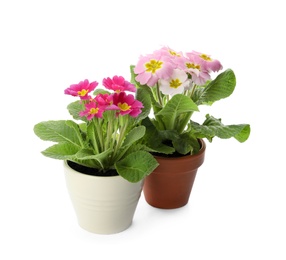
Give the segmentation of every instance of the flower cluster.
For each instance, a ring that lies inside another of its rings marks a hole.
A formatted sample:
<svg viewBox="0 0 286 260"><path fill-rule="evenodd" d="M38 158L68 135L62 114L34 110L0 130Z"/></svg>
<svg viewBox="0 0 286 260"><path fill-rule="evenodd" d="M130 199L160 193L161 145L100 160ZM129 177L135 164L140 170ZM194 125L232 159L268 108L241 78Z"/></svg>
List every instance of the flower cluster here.
<svg viewBox="0 0 286 260"><path fill-rule="evenodd" d="M236 85L236 79L233 71L230 69L220 72L223 68L221 62L208 55L197 51L187 52L178 52L168 47L164 46L150 54L140 56L136 65L131 65L132 82L137 86L137 98L145 101L145 110L149 109L149 117L143 120L142 125L146 126L146 134L144 137L145 144L154 152L162 154L180 154L182 155L199 153L200 145L199 139L206 138L211 142L215 136L225 139L232 137L243 143L248 137L250 132L250 126L247 124L233 125L226 125L222 124L221 120L207 114L205 120L202 124L192 121L192 114L199 111L199 105L211 105L215 102L231 95ZM220 73L212 80L211 74Z"/></svg>
<svg viewBox="0 0 286 260"><path fill-rule="evenodd" d="M100 93L93 97L89 94L98 86L98 82L95 81L90 83L87 79L76 84L72 84L69 88L65 89L64 93L69 95L81 97L79 98L84 101L85 107L84 111L81 111L79 115L83 117L86 116L88 120L90 120L95 117L99 118L103 118L103 112L110 110L115 110L117 111L116 115L124 115L128 114L133 117L137 117L141 112L143 105L140 101L136 100L132 94L127 94L125 91L135 92L136 90L135 86L129 82L125 80L122 76L115 76L111 79L110 77L103 79L103 85L106 89L113 90L113 93Z"/></svg>
<svg viewBox="0 0 286 260"><path fill-rule="evenodd" d="M103 79L102 84L105 88L97 88L98 82L96 81L90 82L86 79L77 84L73 84L64 90L64 93L78 98L77 100L69 104L67 108L70 114L76 121L72 120L52 120L40 122L34 126L34 131L37 136L43 140L55 142L55 144L42 151L42 154L48 157L74 163L78 170L99 176L112 176L117 174L131 182L138 182L153 171L157 167L158 163L139 141L145 134L146 128L140 124L143 119L147 117L146 113L142 113L144 107L142 102L136 99L134 94L136 87L121 76Z"/></svg>
<svg viewBox="0 0 286 260"><path fill-rule="evenodd" d="M57 143L41 152L45 156L56 159L70 161L82 166L92 168L104 175L114 170L121 176L129 181L134 182L141 180L155 169L159 165L150 152L174 156L199 153L200 147L200 139L206 138L211 142L214 137L225 139L233 137L240 142L246 141L250 133L250 124L226 125L219 119L207 114L203 123L199 123L192 120L193 113L198 112L201 105L211 105L215 102L231 95L235 89L236 81L234 72L230 69L220 72L213 80L210 73L222 70L222 64L208 55L195 51L183 53L175 51L168 47L163 47L150 54L140 56L137 65L130 65L131 78L130 82L119 76L104 78L102 84L106 89L97 88L99 84L97 81L90 82L86 79L65 89L63 93L80 98L66 106L74 120L51 120L38 123L34 127L35 134L43 140Z"/></svg>
<svg viewBox="0 0 286 260"><path fill-rule="evenodd" d="M222 69L221 63L217 60L212 58L208 55L194 51L183 54L182 52L177 52L167 47L162 47L162 48L144 56L141 56L137 64L134 69L134 73L137 74L136 79L141 85L147 85L151 87L158 85L162 93L168 95L173 95L181 93L194 87L194 85L204 85L210 78L210 72L216 72Z"/></svg>

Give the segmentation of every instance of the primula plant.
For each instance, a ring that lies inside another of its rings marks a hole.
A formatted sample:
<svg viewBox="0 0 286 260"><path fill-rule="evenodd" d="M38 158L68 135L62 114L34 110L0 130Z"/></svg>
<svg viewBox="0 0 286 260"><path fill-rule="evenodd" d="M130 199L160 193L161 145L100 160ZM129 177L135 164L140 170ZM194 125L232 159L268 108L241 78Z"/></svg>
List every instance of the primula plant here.
<svg viewBox="0 0 286 260"><path fill-rule="evenodd" d="M98 85L96 81L89 83L88 79L72 85L63 92L66 94L80 98L67 106L68 110L74 120L68 120L46 121L38 123L34 127L35 134L43 140L57 142L42 152L45 156L56 159L67 160L74 168L79 169L82 167L86 167L97 175L109 176L115 173L120 175L124 178L131 182L137 182L141 180L155 169L158 164L151 154L144 150L144 146L138 142L145 135L145 126L140 124L142 119L147 116L146 113L141 113L143 108L143 104L134 98L135 86L120 76L115 76L112 78L105 78L102 83L105 89L99 88L95 90Z"/></svg>
<svg viewBox="0 0 286 260"><path fill-rule="evenodd" d="M137 98L144 103L144 113L149 114L151 110L153 114L143 120L142 124L147 128L144 140L145 144L150 151L162 154L172 154L177 156L197 153L200 148L200 144L199 139L206 138L210 143L215 136L224 139L233 137L240 142L246 141L250 134L250 124L224 125L221 120L210 115L205 115L205 120L201 124L192 120L193 113L198 112L200 105L212 105L214 102L227 97L231 95L235 89L236 81L234 72L230 69L217 73L223 69L221 63L217 60L212 58L208 55L195 51L184 53L175 51L168 47L164 47L151 53L140 57L136 65L131 65L131 82L135 84L137 88ZM214 79L210 78L212 73L218 74Z"/></svg>

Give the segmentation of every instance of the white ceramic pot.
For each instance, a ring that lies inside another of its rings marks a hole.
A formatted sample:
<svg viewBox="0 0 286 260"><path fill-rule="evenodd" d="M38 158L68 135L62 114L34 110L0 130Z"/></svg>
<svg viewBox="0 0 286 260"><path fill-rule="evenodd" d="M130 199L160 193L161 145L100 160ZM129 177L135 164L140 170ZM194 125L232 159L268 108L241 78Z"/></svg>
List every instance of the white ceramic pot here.
<svg viewBox="0 0 286 260"><path fill-rule="evenodd" d="M134 215L141 193L143 185L143 181L136 183L131 183L120 176L104 177L93 176L80 173L74 170L64 160L64 169L67 188L80 226L84 229L90 232L100 234L114 234L125 230L131 225Z"/></svg>

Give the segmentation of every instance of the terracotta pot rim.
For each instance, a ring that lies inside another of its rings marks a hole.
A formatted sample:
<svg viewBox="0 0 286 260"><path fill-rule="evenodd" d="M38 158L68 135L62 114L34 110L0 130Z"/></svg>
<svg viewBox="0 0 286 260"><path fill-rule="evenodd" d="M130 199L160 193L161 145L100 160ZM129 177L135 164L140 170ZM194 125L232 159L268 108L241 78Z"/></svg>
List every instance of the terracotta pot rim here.
<svg viewBox="0 0 286 260"><path fill-rule="evenodd" d="M197 154L181 156L182 157L167 157L156 155L154 155L154 158L159 159L163 161L165 160L168 161L174 160L179 161L188 160L189 157L195 158L200 156L204 153L206 148L206 144L203 139L199 139L199 140L201 144L201 148Z"/></svg>

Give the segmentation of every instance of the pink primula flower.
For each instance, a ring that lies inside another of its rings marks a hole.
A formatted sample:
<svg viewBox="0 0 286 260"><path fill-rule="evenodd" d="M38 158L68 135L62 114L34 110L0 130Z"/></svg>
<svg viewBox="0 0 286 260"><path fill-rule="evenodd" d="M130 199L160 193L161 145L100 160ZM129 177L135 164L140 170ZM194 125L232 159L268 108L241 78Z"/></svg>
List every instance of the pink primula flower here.
<svg viewBox="0 0 286 260"><path fill-rule="evenodd" d="M89 82L86 78L84 81L81 81L77 84L71 84L69 88L65 89L64 93L70 95L74 96L78 96L81 98L79 99L85 100L90 99L90 96L88 94L95 89L98 84L99 83L95 81L90 83Z"/></svg>
<svg viewBox="0 0 286 260"><path fill-rule="evenodd" d="M126 94L125 92L122 92L118 93L114 93L113 96L113 101L114 105L116 105L120 111L119 113L120 115L124 115L128 114L133 117L137 117L141 112L141 110L144 106L143 105L140 101L136 100L132 94Z"/></svg>
<svg viewBox="0 0 286 260"><path fill-rule="evenodd" d="M187 54L190 58L190 56L194 56L199 57L200 60L206 70L216 72L222 69L223 67L219 61L215 59L212 59L209 55L194 51L191 51L193 52Z"/></svg>
<svg viewBox="0 0 286 260"><path fill-rule="evenodd" d="M100 118L102 118L102 115L104 111L105 111L103 107L98 106L97 102L94 101L96 100L93 100L86 104L85 105L85 110L80 112L79 115L83 117L84 116L86 116L88 120L90 120L95 117Z"/></svg>
<svg viewBox="0 0 286 260"><path fill-rule="evenodd" d="M99 104L98 105L106 110L116 110L119 108L113 104L113 95L111 94L107 94L107 93L105 94L99 94L95 97L95 101Z"/></svg>
<svg viewBox="0 0 286 260"><path fill-rule="evenodd" d="M141 56L137 64L134 69L135 74L137 74L136 78L135 79L143 85L147 84L149 87L153 87L158 81L160 79L165 79L169 78L172 74L174 66L171 62L170 58L167 56L162 55L162 52L153 52L155 53L144 56Z"/></svg>
<svg viewBox="0 0 286 260"><path fill-rule="evenodd" d="M136 90L135 86L129 82L124 79L124 77L120 76L114 76L112 79L108 77L108 78L103 79L103 85L108 89L112 90L116 92L127 91L135 92Z"/></svg>

